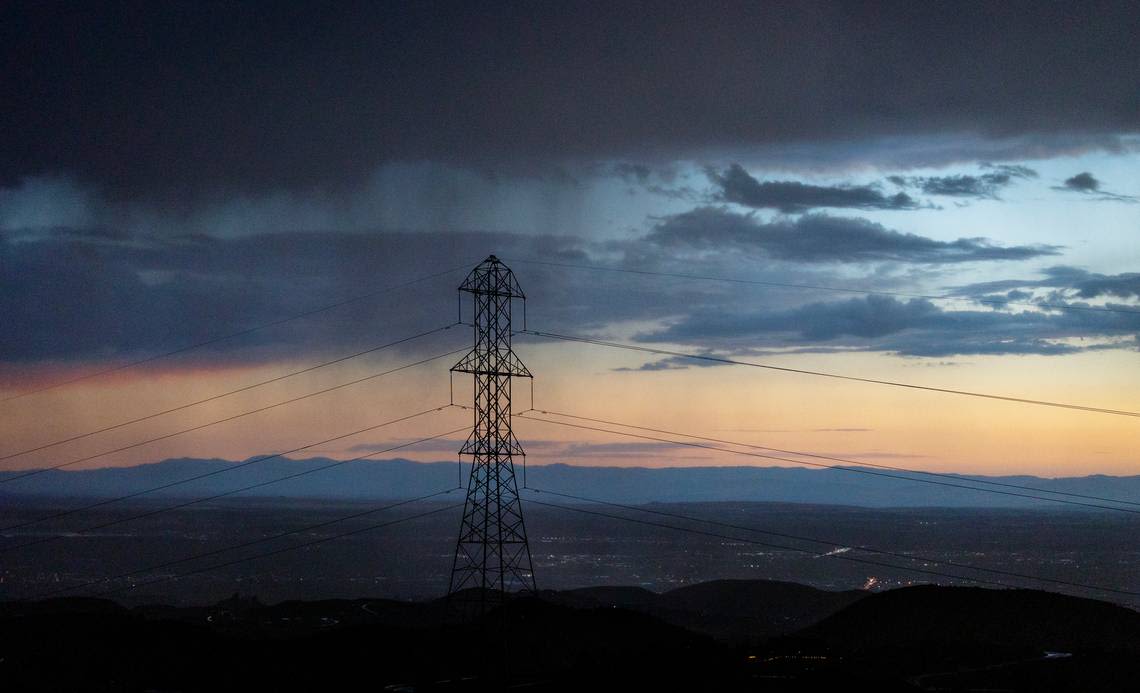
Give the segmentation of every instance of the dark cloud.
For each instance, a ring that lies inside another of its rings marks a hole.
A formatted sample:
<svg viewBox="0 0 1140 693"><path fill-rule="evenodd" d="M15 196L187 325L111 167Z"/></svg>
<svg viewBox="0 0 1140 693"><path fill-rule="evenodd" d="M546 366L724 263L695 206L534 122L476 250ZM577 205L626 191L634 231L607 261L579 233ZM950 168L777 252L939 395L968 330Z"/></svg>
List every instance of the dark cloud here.
<svg viewBox="0 0 1140 693"><path fill-rule="evenodd" d="M655 171L649 165L624 162L619 162L612 167L615 174L628 182L634 182L644 185L648 184L651 177L655 175Z"/></svg>
<svg viewBox="0 0 1140 693"><path fill-rule="evenodd" d="M693 201L707 200L708 195L698 192L693 186L684 184L690 175L686 173L679 173L673 166L656 166L627 162L620 162L610 167L610 171L631 186L630 192L640 189L669 199Z"/></svg>
<svg viewBox="0 0 1140 693"><path fill-rule="evenodd" d="M844 143L884 137L970 136L983 140L1108 138L1140 130L1140 96L1133 77L1140 72L1140 14L1134 2L1098 3L1096 11L1065 3L829 4L718 3L716 10L685 3L647 8L630 3L528 3L490 8L472 3L339 2L331 5L239 3L206 0L190 3L8 1L0 9L0 61L6 68L0 91L0 185L25 176L69 172L121 196L154 195L172 199L215 188L255 191L324 188L358 181L384 161L458 160L468 164L542 166L552 161L633 157L674 159L692 152L817 142Z"/></svg>
<svg viewBox="0 0 1140 693"><path fill-rule="evenodd" d="M292 323L228 340L155 364L175 368L321 359L353 352L456 320L456 288L465 271L493 252L506 259L527 293L531 327L572 332L605 331L611 324L634 320L658 320L675 313L675 305L719 304L733 297L732 287L713 285L698 287L648 282L635 275L604 275L522 263L526 258L577 264L614 264L651 269L675 269L689 261L685 254L667 254L640 239L595 245L564 236L478 232L283 232L236 237L131 235L104 229L40 229L0 234L0 310L5 326L0 332L0 364L121 362L211 339L456 266L456 273L359 301ZM407 349L425 357L442 344L470 338L465 334L409 344ZM771 275L791 279L792 269Z"/></svg>
<svg viewBox="0 0 1140 693"><path fill-rule="evenodd" d="M1008 175L1015 178L1030 179L1038 178L1039 175L1037 171L1025 165L1013 164L996 164L989 162L985 162L981 164L981 168L993 170L997 173Z"/></svg>
<svg viewBox="0 0 1140 693"><path fill-rule="evenodd" d="M682 362L687 360L677 357L670 357L672 358L649 362L635 368L625 367L620 367L612 369L615 372L628 372L632 371L653 372L667 370L683 370L688 368L688 364Z"/></svg>
<svg viewBox="0 0 1140 693"><path fill-rule="evenodd" d="M846 350L885 351L907 356L940 357L959 355L1041 354L1056 355L1106 347L1104 343L1074 344L1072 338L1133 338L1140 334L1140 314L1090 313L1066 313L1059 315L1029 312L1011 313L988 311L947 311L922 298L903 301L891 297L872 296L841 301L814 303L786 310L767 312L752 310L705 311L687 316L660 330L639 335L638 341L726 346L740 348L784 347L816 344Z"/></svg>
<svg viewBox="0 0 1140 693"><path fill-rule="evenodd" d="M754 335L786 333L808 342L828 341L842 336L873 338L895 333L918 324L941 311L929 301L921 300L901 302L889 297L872 296L833 303L815 303L790 310L769 313L757 312L708 312L688 317L661 331L641 335L641 341L688 341L695 338L715 339L737 338L743 335Z"/></svg>
<svg viewBox="0 0 1140 693"><path fill-rule="evenodd" d="M622 367L611 369L616 372L624 372L637 371L648 372L668 370L682 370L690 368L703 368L730 365L722 362L703 360L672 356L643 364L637 368ZM717 356L710 352L703 352L701 356Z"/></svg>
<svg viewBox="0 0 1140 693"><path fill-rule="evenodd" d="M1064 188L1080 192L1094 192L1099 190L1100 186L1100 182L1090 172L1083 172L1069 178L1064 181Z"/></svg>
<svg viewBox="0 0 1140 693"><path fill-rule="evenodd" d="M1137 198L1133 196L1110 192L1103 190L1101 181L1088 172L1081 172L1065 180L1061 186L1054 186L1055 190L1080 193L1094 196L1096 200L1128 202L1136 202Z"/></svg>
<svg viewBox="0 0 1140 693"><path fill-rule="evenodd" d="M694 188L690 186L685 186L673 187L658 185L650 185L645 188L648 192L673 200L681 200L691 202L703 202L707 201L707 194L703 194L699 192Z"/></svg>
<svg viewBox="0 0 1140 693"><path fill-rule="evenodd" d="M795 181L759 181L753 177L738 164L733 164L722 173L710 168L707 173L709 178L719 189L715 196L718 200L758 209L774 209L787 213L798 213L817 208L841 208L906 210L917 209L922 206L903 192L888 196L874 186L818 186Z"/></svg>
<svg viewBox="0 0 1140 693"><path fill-rule="evenodd" d="M831 173L872 166L881 170L902 170L972 164L979 161L1013 160L1025 161L1078 156L1093 152L1120 154L1135 153L1140 145L1132 135L1082 132L1062 132L985 135L974 133L952 132L936 134L883 135L837 142L828 140L770 143L746 147L734 156L735 160L744 161L749 167Z"/></svg>
<svg viewBox="0 0 1140 693"><path fill-rule="evenodd" d="M792 220L785 219L763 222L748 214L740 214L718 207L701 207L688 212L668 217L659 222L647 236L647 240L664 248L678 250L695 249L734 251L760 254L774 259L797 262L857 263L892 262L939 264L980 261L1019 260L1058 254L1058 247L1042 245L1002 247L982 238L966 238L945 242L909 233L901 233L864 219L811 214Z"/></svg>
<svg viewBox="0 0 1140 693"><path fill-rule="evenodd" d="M1012 303L1020 304L1025 303L1030 303L1033 297L1033 293L1017 290L1013 290L1002 293L996 294L984 294L972 297L983 302L987 305L999 307L1005 307Z"/></svg>
<svg viewBox="0 0 1140 693"><path fill-rule="evenodd" d="M887 179L891 182L902 187L914 187L929 195L991 199L999 199L999 192L1017 180L1037 177L1036 171L1023 165L990 165L983 165L993 171L976 175L961 174L945 176L914 177L892 176Z"/></svg>
<svg viewBox="0 0 1140 693"><path fill-rule="evenodd" d="M472 266L492 249L511 264L527 294L531 328L607 336L613 325L636 320L670 325L647 339L684 342L710 354L769 348L806 350L875 349L913 355L988 353L1060 353L1080 349L1057 338L1136 335L1136 314L1070 313L1062 315L947 312L927 302L879 299L801 306L798 293L764 293L765 313L755 312L754 294L723 283L649 282L637 275L601 275L525 263L525 258L642 269L744 276L752 271L777 281L834 283L819 263L832 260L946 262L945 253L978 258L990 245L943 243L889 231L868 223L810 215L772 230L746 216L712 212L741 224L743 240L717 235L679 240L675 217L664 221L645 238L592 245L563 237L481 233L283 233L235 238L130 236L106 230L53 230L0 237L0 312L6 323L0 334L0 364L116 362L181 347L455 266ZM455 289L464 271L360 301L293 323L212 345L161 364L173 368L306 360L346 354L455 320ZM1098 275L1059 266L1037 281L1016 280L969 287L964 296L1045 288L1069 293L1075 298L1099 296L1137 297L1140 275ZM469 339L458 332L406 346L417 356L435 355ZM653 370L714 363L667 358L642 367ZM755 256L750 252L759 234L768 246ZM534 342L519 338L520 350Z"/></svg>
<svg viewBox="0 0 1140 693"><path fill-rule="evenodd" d="M998 190L1008 184L1011 179L1008 175L998 174L987 174L982 176L962 175L911 179L925 194L948 196L996 198Z"/></svg>
<svg viewBox="0 0 1140 693"><path fill-rule="evenodd" d="M6 327L0 333L0 362L108 360L134 358L201 342L456 266L474 266L491 248L527 256L575 259L575 242L558 237L479 233L449 234L415 233L284 233L225 239L210 236L121 238L115 234L62 230L39 234L0 237L0 311ZM456 318L455 288L464 276L462 268L451 275L391 292L384 292L298 322L228 340L186 356L210 365L341 353L446 324ZM567 293L558 281L532 292L540 298ZM607 317L640 309L636 303L612 302ZM569 300L562 314L574 318L587 308ZM411 348L437 348L442 342L438 339Z"/></svg>
<svg viewBox="0 0 1140 693"><path fill-rule="evenodd" d="M1019 280L1004 280L964 285L953 290L954 295L977 296L998 292L1007 292L1008 300L1022 300L1033 295L1019 289L1052 289L1061 291L1063 295L1050 297L1049 303L1059 299L1063 302L1066 297L1085 299L1108 297L1128 299L1140 298L1140 273L1124 273L1113 275L1105 275L1070 266L1053 266L1042 271L1042 275L1039 279Z"/></svg>

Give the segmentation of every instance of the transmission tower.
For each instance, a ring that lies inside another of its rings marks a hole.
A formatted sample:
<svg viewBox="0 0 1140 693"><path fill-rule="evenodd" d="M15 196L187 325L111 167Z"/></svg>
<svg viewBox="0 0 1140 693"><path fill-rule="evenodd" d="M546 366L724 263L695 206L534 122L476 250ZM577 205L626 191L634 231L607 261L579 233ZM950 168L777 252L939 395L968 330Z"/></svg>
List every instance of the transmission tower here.
<svg viewBox="0 0 1140 693"><path fill-rule="evenodd" d="M496 256L491 255L470 273L458 290L472 294L474 348L450 370L473 375L474 427L459 454L473 457L464 511L457 544L448 595L472 588L477 589L478 609L485 613L489 600L501 601L510 591L535 589L531 558L515 476L513 457L526 455L511 429L511 386L513 377L533 377L512 351L511 311L513 299L526 299L512 272Z"/></svg>

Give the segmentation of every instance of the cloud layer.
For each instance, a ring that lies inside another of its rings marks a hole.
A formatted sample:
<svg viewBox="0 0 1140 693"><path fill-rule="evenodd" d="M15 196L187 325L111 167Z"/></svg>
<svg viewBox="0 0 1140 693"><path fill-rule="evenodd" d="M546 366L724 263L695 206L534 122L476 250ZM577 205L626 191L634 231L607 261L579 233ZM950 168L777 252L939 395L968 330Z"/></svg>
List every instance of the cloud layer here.
<svg viewBox="0 0 1140 693"><path fill-rule="evenodd" d="M1133 77L1140 72L1140 14L1131 2L1101 3L1095 12L1067 4L993 3L834 5L718 4L716 12L685 3L651 10L623 3L533 4L492 10L463 3L338 3L332 7L297 6L268 13L257 3L46 3L15 0L0 8L0 48L8 77L0 86L0 184L25 176L67 172L105 186L111 193L177 199L204 189L254 190L327 188L362 178L383 161L515 162L542 167L551 161L629 156L670 159L708 149L830 142L837 146L862 138L956 134L989 138L1110 136L1140 130L1140 96Z"/></svg>
<svg viewBox="0 0 1140 693"><path fill-rule="evenodd" d="M907 356L940 357L957 355L1066 354L1101 346L1068 344L1069 338L1094 336L1130 340L1134 348L1140 335L1140 311L1134 314L1066 312L1058 315L1032 312L1009 313L973 310L946 310L925 299L900 300L892 297L870 296L842 301L812 303L789 310L774 311L746 310L706 311L677 320L664 329L640 334L639 341L702 345L718 344L725 348L755 347L824 346L832 348L885 351Z"/></svg>
<svg viewBox="0 0 1140 693"><path fill-rule="evenodd" d="M595 244L557 236L474 233L283 233L226 239L204 236L166 238L133 236L106 229L57 229L0 237L0 311L7 319L0 337L0 363L79 362L138 357L205 340L461 264L454 274L356 302L306 320L219 343L197 353L189 362L216 365L341 354L442 325L455 316L455 287L466 269L492 247L516 267L531 301L531 323L543 329L605 333L623 322L657 323L665 327L641 331L643 341L681 343L712 353L769 349L859 349L929 357L959 354L1061 354L1113 344L1127 347L1140 331L1140 274L1103 275L1063 265L1045 269L1039 278L1001 280L958 287L957 296L1057 304L1109 299L1130 301L1121 313L953 310L929 301L873 296L842 301L802 303L803 293L766 294L762 310L733 284L646 281L636 275L606 275L546 268L521 262L528 258L668 271L690 264L712 274L732 275L738 266L756 267L766 278L799 282L829 266L864 269L882 262L919 267L1048 256L1053 249L996 246L976 239L947 242L892 231L866 221L814 215L768 223L718 208L703 208L663 220L643 237ZM642 371L689 367L688 362L667 359L644 365ZM434 342L406 347L424 355L438 345Z"/></svg>
<svg viewBox="0 0 1140 693"><path fill-rule="evenodd" d="M887 179L899 186L916 188L928 195L989 199L999 199L999 193L1005 188L1017 181L1037 177L1037 172L1030 168L1022 165L986 165L991 171L974 175L962 174L943 176L908 177L900 176L892 176Z"/></svg>
<svg viewBox="0 0 1140 693"><path fill-rule="evenodd" d="M1102 182L1088 171L1079 173L1064 180L1063 184L1053 188L1060 191L1080 193L1092 196L1097 200L1127 202L1136 202L1137 198L1135 196L1116 193L1107 191L1102 188Z"/></svg>
<svg viewBox="0 0 1140 693"><path fill-rule="evenodd" d="M956 288L954 294L965 296L983 296L1003 292L1009 293L1018 292L1009 300L1021 300L1031 295L1023 289L1049 289L1056 293L1047 294L1044 300L1052 302L1068 300L1072 298L1091 299L1105 297L1124 299L1140 299L1140 273L1124 273L1113 275L1106 275L1071 266L1059 265L1044 269L1038 279L1001 280L967 285Z"/></svg>
<svg viewBox="0 0 1140 693"><path fill-rule="evenodd" d="M455 289L467 270L485 257L488 248L503 248L527 255L557 257L572 242L551 236L529 237L474 232L462 234L287 232L227 239L203 235L170 237L130 236L97 229L50 229L31 234L0 234L0 315L5 315L5 329L0 332L0 362L120 359L179 348L358 296L370 296L297 323L251 334L194 352L212 365L235 359L259 360L341 352L440 326L456 318ZM459 265L455 273L391 292L377 290Z"/></svg>
<svg viewBox="0 0 1140 693"><path fill-rule="evenodd" d="M702 207L663 219L649 234L647 239L661 247L680 251L708 249L735 251L766 256L774 259L797 262L861 263L890 262L942 264L984 261L1021 260L1058 254L1057 246L1040 245L1003 247L983 238L961 238L947 243L915 234L898 232L864 219L811 214L794 219L782 219L766 222L747 214L741 214L719 207Z"/></svg>
<svg viewBox="0 0 1140 693"><path fill-rule="evenodd" d="M877 209L899 210L916 209L921 206L904 192L888 196L875 186L818 186L795 181L758 181L736 163L722 172L710 170L708 174L710 179L717 187L716 197L721 201L733 203L756 209L774 209L787 213L795 213L820 208Z"/></svg>

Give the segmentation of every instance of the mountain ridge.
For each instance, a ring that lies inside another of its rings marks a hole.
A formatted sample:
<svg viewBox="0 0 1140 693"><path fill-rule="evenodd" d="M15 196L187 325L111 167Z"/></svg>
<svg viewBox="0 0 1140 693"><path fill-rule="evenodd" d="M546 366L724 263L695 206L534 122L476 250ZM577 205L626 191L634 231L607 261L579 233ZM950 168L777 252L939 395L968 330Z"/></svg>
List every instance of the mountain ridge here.
<svg viewBox="0 0 1140 693"><path fill-rule="evenodd" d="M761 580L715 580L657 593L634 587L609 586L518 595L484 617L461 623L444 598L413 602L363 598L264 603L240 594L205 607L148 605L129 608L108 600L71 598L0 603L0 638L13 643L0 665L0 676L34 690L88 689L93 681L114 681L130 690L205 690L232 689L319 690L359 688L360 661L384 690L501 690L506 673L485 667L509 640L512 659L509 677L535 691L622 690L814 691L819 690L919 691L924 690L1105 691L1131 690L1140 670L1140 613L1102 601L1040 591L922 585L878 592L831 592L796 583Z"/></svg>
<svg viewBox="0 0 1140 693"><path fill-rule="evenodd" d="M914 507L1061 508L1067 506L991 491L1003 489L973 480L1035 487L1045 492L1081 494L1120 499L1140 498L1140 476L1091 475L1082 477L1043 478L1024 475L990 476L951 474L952 479L902 472L884 478L878 470L856 467L828 469L793 467L598 467L559 464L528 466L526 479L531 487L623 503L744 501L802 503L872 507ZM306 472L299 478L272 483L241 494L246 497L263 497L347 499L400 498L423 495L459 485L468 470L454 462L417 462L405 459L361 460L342 465L332 458L274 458L247 464L259 458L236 461L185 457L134 466L76 470L48 470L3 484L5 479L21 476L27 471L0 472L0 497L113 497L177 482L186 482L149 495L153 497L187 497L213 494ZM986 492L945 485L989 487ZM188 479L207 474L212 476L197 480ZM1042 494L1014 489L1015 493ZM318 468L335 465L325 473Z"/></svg>

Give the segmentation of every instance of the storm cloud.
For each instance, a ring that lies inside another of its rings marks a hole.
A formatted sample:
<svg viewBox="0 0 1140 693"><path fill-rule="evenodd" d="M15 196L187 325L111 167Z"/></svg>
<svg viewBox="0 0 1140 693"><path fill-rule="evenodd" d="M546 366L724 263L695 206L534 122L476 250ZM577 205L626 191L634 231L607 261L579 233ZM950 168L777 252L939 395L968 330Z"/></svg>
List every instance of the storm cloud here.
<svg viewBox="0 0 1140 693"><path fill-rule="evenodd" d="M1068 297L1084 299L1107 297L1126 299L1140 299L1140 273L1122 273L1114 275L1095 273L1076 267L1060 265L1044 269L1038 279L1002 280L965 285L955 288L953 294L964 296L978 296L1001 292L1011 293L1010 300L1023 300L1033 295L1022 289L1048 289L1062 292L1049 297L1051 302Z"/></svg>
<svg viewBox="0 0 1140 693"><path fill-rule="evenodd" d="M1100 182L1090 172L1083 172L1066 179L1063 184L1063 188L1079 192L1094 192L1100 189Z"/></svg>
<svg viewBox="0 0 1140 693"><path fill-rule="evenodd" d="M210 190L249 192L336 187L358 181L383 162L432 160L539 170L559 160L634 158L671 160L728 146L748 149L821 142L836 145L882 137L965 136L991 140L1089 143L1140 130L1140 96L1133 76L1140 72L1140 16L1132 2L1099 3L1096 11L1059 3L956 3L915 8L910 3L770 5L744 2L719 4L716 12L688 3L647 9L627 3L528 4L495 9L464 3L343 2L328 6L267 7L258 3L59 3L13 0L0 6L0 50L7 75L0 86L0 186L28 176L68 173L104 186L115 197L147 196L174 202Z"/></svg>
<svg viewBox="0 0 1140 693"><path fill-rule="evenodd" d="M892 176L887 179L899 186L916 188L928 195L990 199L999 199L999 193L1017 180L1034 178L1038 176L1034 170L1022 165L997 165L989 167L992 171L975 175L963 174L940 176L912 177Z"/></svg>
<svg viewBox="0 0 1140 693"><path fill-rule="evenodd" d="M680 370L692 368L708 368L729 365L723 362L708 360L700 360L676 356L671 356L653 361L647 362L636 368L620 367L611 369L616 372ZM716 358L717 354L710 352L703 352L700 356Z"/></svg>
<svg viewBox="0 0 1140 693"><path fill-rule="evenodd" d="M748 214L739 214L720 207L702 207L661 220L646 237L649 242L668 249L732 250L763 255L773 259L797 262L858 263L891 262L938 264L984 261L1020 260L1059 254L1056 246L1041 245L999 246L983 238L963 238L947 242L909 233L895 231L865 219L809 214L793 220L782 219L766 222Z"/></svg>
<svg viewBox="0 0 1140 693"><path fill-rule="evenodd" d="M0 363L72 363L134 359L210 340L329 305L344 304L296 321L210 344L171 361L177 367L236 365L338 356L456 321L456 288L465 274L492 251L507 260L527 292L532 326L565 331L604 329L614 322L665 318L678 301L720 303L731 294L725 286L698 288L650 283L631 275L599 276L525 263L526 258L588 265L616 255L633 266L662 268L686 258L665 259L642 240L596 246L577 238L556 235L469 231L282 232L241 236L131 234L114 228L59 228L0 231L0 311L6 328L0 332ZM439 337L406 346L422 356L449 338ZM452 268L452 273L389 291L383 289Z"/></svg>
<svg viewBox="0 0 1140 693"><path fill-rule="evenodd" d="M471 232L463 234L291 232L229 239L203 235L173 237L127 236L102 230L54 229L22 234L0 234L0 311L6 327L0 333L0 362L62 361L133 358L207 341L328 305L342 303L337 309L314 314L306 320L248 334L195 351L193 357L207 364L266 361L340 353L441 326L456 319L455 287L491 247L531 256L576 259L575 242L564 238ZM558 281L528 289L539 298L566 293ZM415 278L439 273L449 268L455 271L422 283L385 290ZM635 305L616 303L606 316L641 309ZM574 316L587 309L571 302L562 312Z"/></svg>
<svg viewBox="0 0 1140 693"><path fill-rule="evenodd" d="M757 209L771 208L786 213L796 213L818 208L882 209L898 210L919 209L921 205L903 192L888 196L875 186L818 186L795 181L759 181L753 177L738 164L733 164L723 172L710 169L708 173L709 179L719 188L715 196L719 200Z"/></svg>
<svg viewBox="0 0 1140 693"><path fill-rule="evenodd" d="M799 305L797 295L765 296L763 312L734 285L647 281L636 275L598 275L527 264L525 257L589 265L617 253L622 267L667 270L691 260L715 274L719 263L734 266L740 243L752 250L758 233L767 245L760 252L794 260L785 270L754 257L744 264L764 269L766 278L794 280L837 258L945 263L944 254L975 256L993 248L982 243L945 243L888 231L871 223L808 215L771 233L748 215L724 215L713 207L712 212L743 226L725 236L672 238L686 229L667 219L645 238L594 246L566 237L478 233L284 233L233 238L198 236L167 238L130 236L107 229L59 229L21 235L0 233L0 310L6 321L0 340L0 360L9 363L91 361L137 357L196 343L354 296L369 297L307 319L214 344L179 360L177 367L256 363L340 355L443 325L455 318L455 288L463 274L491 247L504 254L526 288L532 325L556 331L605 333L623 321L650 321L667 327L640 335L641 340L688 344L710 354L770 348L811 350L858 349L928 356L991 353L1068 353L1085 348L1058 340L1073 337L1133 338L1140 330L1140 314L949 311L926 300L903 301L881 297ZM1037 279L1017 279L959 288L962 296L989 295L996 291L1063 290L1075 298L1140 296L1140 274L1100 275L1059 265ZM441 352L468 336L457 331L453 337L437 336L402 348L421 357ZM375 291L427 273L411 271L425 259L437 271L456 266L455 273L391 291ZM645 364L640 370L662 370L693 365L675 358ZM833 237L852 230L871 237L845 243ZM727 248L731 254L707 253L707 247Z"/></svg>
<svg viewBox="0 0 1140 693"><path fill-rule="evenodd" d="M1134 348L1140 331L1140 314L1090 313L1066 313L1059 315L1031 312L1009 313L991 311L947 310L925 299L900 300L892 297L870 296L842 301L812 303L787 310L770 311L746 310L704 311L681 318L663 329L639 334L638 341L734 347L762 348L818 346L849 350L882 351L907 356L940 357L962 355L1040 354L1059 355L1103 347L1099 344L1073 344L1069 339L1097 337L1127 340Z"/></svg>
<svg viewBox="0 0 1140 693"><path fill-rule="evenodd" d="M1062 185L1053 187L1055 190L1079 193L1094 196L1097 200L1130 202L1137 202L1136 197L1107 191L1102 189L1102 182L1089 172L1081 172L1065 180Z"/></svg>

